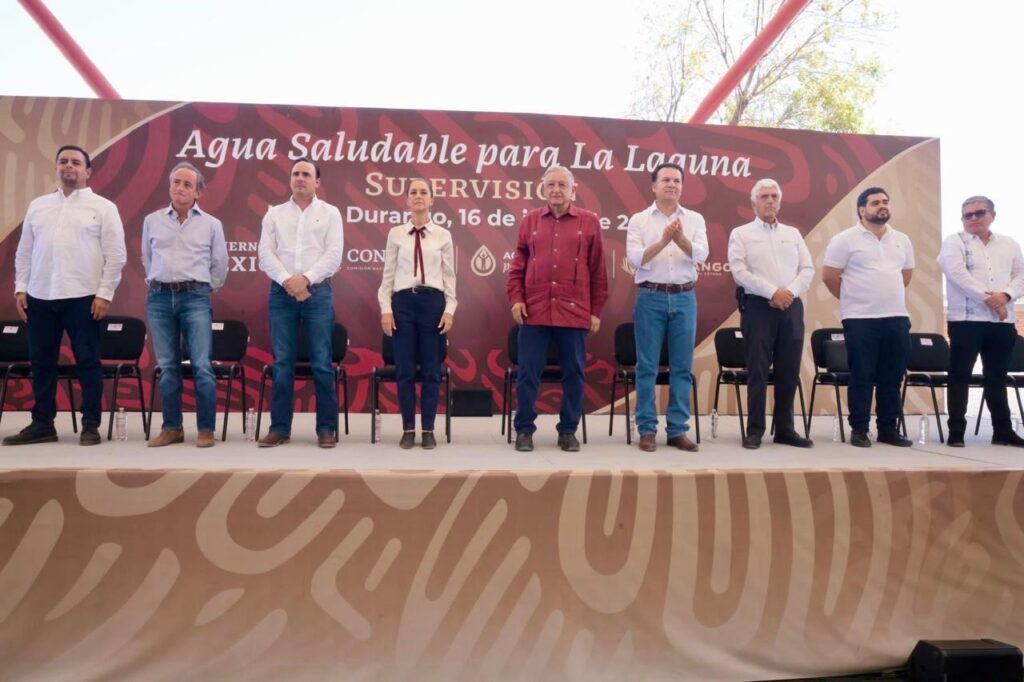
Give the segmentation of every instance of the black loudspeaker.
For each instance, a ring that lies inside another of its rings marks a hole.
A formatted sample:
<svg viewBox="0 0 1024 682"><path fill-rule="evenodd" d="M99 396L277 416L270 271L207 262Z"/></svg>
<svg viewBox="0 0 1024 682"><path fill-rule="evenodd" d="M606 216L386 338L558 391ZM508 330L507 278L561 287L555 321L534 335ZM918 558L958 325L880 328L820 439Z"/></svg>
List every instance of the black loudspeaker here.
<svg viewBox="0 0 1024 682"><path fill-rule="evenodd" d="M1021 682L1024 678L1024 661L1021 650L1014 646L990 639L970 640L919 641L915 647L908 662L909 681L914 682Z"/></svg>
<svg viewBox="0 0 1024 682"><path fill-rule="evenodd" d="M452 416L465 417L493 417L492 400L492 392L487 389L455 389L452 393Z"/></svg>

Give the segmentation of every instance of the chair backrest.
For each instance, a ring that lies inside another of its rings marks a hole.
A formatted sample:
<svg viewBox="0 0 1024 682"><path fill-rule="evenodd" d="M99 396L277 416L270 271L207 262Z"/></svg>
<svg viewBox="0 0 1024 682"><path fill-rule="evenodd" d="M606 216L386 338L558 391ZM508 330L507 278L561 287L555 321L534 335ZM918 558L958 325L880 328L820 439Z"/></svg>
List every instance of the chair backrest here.
<svg viewBox="0 0 1024 682"><path fill-rule="evenodd" d="M941 334L923 333L911 333L911 350L907 366L907 370L911 372L944 373L949 371L950 357L950 350L947 340Z"/></svg>
<svg viewBox="0 0 1024 682"><path fill-rule="evenodd" d="M614 335L614 353L616 362L619 366L628 367L634 367L637 363L637 357L635 341L635 324L631 322L621 324L616 327ZM669 365L669 349L666 335L662 345L659 362L660 366L665 367Z"/></svg>
<svg viewBox="0 0 1024 682"><path fill-rule="evenodd" d="M845 343L845 337L843 328L821 328L813 331L811 335L811 344L812 354L815 366L820 370L828 368L825 345L827 341Z"/></svg>
<svg viewBox="0 0 1024 682"><path fill-rule="evenodd" d="M220 320L212 322L212 346L211 357L212 361L233 363L240 362L245 357L250 337L248 329L244 322L236 320Z"/></svg>
<svg viewBox="0 0 1024 682"><path fill-rule="evenodd" d="M348 341L348 335L347 330L341 323L335 323L332 330L331 349L331 357L332 363L341 363L347 353ZM297 337L296 362L306 363L310 362L304 326L300 324Z"/></svg>
<svg viewBox="0 0 1024 682"><path fill-rule="evenodd" d="M518 366L518 337L520 326L512 326L508 334L507 343L508 354L510 363L514 366ZM546 363L547 366L560 366L557 347L553 339L548 345Z"/></svg>
<svg viewBox="0 0 1024 682"><path fill-rule="evenodd" d="M1012 353L1008 373L1024 373L1024 337L1018 335Z"/></svg>
<svg viewBox="0 0 1024 682"><path fill-rule="evenodd" d="M20 320L0 321L0 363L20 363L29 362L29 347L27 323Z"/></svg>
<svg viewBox="0 0 1024 682"><path fill-rule="evenodd" d="M122 316L109 316L100 321L100 336L99 343L101 360L123 360L138 361L144 350L147 333L145 322L139 318Z"/></svg>
<svg viewBox="0 0 1024 682"><path fill-rule="evenodd" d="M846 373L850 371L849 366L847 350L845 340L836 340L828 339L823 342L824 365L820 368L832 373Z"/></svg>
<svg viewBox="0 0 1024 682"><path fill-rule="evenodd" d="M394 346L393 337L382 333L382 357L385 366L394 366L395 362ZM447 356L447 337L445 337L441 347L441 362L443 363Z"/></svg>
<svg viewBox="0 0 1024 682"><path fill-rule="evenodd" d="M746 357L745 342L740 328L736 327L720 328L715 334L714 343L718 363L721 368L736 369L742 369L746 367Z"/></svg>

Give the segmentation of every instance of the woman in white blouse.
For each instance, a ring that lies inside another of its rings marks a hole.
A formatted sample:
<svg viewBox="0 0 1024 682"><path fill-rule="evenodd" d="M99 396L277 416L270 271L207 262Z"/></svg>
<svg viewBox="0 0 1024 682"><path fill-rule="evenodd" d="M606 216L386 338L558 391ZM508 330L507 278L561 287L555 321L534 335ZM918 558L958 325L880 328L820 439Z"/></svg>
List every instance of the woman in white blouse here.
<svg viewBox="0 0 1024 682"><path fill-rule="evenodd" d="M437 446L433 431L440 387L441 369L446 333L451 329L456 305L453 243L449 230L430 222L430 211L433 201L430 184L424 179L412 179L408 185L407 204L411 213L409 222L391 229L388 235L384 271L377 297L381 308L381 322L384 333L393 337L399 403L403 421L403 433L399 446L406 449L415 445L415 380L420 368L422 447L431 449Z"/></svg>

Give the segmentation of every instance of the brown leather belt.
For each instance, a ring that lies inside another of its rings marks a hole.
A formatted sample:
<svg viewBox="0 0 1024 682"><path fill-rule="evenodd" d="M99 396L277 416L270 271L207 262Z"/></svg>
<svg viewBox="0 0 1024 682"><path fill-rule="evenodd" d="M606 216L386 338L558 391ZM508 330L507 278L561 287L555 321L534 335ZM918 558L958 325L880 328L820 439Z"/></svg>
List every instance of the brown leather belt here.
<svg viewBox="0 0 1024 682"><path fill-rule="evenodd" d="M691 281L683 284L670 284L650 282L643 282L638 285L640 287L646 288L669 293L678 293L687 292L693 290L695 286L695 282Z"/></svg>
<svg viewBox="0 0 1024 682"><path fill-rule="evenodd" d="M171 282L160 282L155 280L150 282L149 288L154 291L166 291L175 292L192 291L208 284L205 282L193 281Z"/></svg>

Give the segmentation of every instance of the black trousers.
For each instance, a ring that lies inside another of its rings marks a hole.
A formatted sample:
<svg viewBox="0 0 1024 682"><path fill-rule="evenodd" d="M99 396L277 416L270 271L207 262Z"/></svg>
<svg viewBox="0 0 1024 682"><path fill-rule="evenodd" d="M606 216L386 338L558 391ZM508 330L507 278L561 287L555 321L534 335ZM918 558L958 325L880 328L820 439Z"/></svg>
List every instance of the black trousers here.
<svg viewBox="0 0 1024 682"><path fill-rule="evenodd" d="M848 389L849 423L853 431L867 432L870 423L872 392L876 401L876 421L879 435L892 435L896 433L900 411L900 389L911 350L909 317L896 317L855 319L843 319L843 325L850 369L850 379Z"/></svg>
<svg viewBox="0 0 1024 682"><path fill-rule="evenodd" d="M774 409L773 416L776 434L787 434L795 432L793 405L794 397L798 387L804 335L804 314L802 302L799 298L785 311L770 307L768 299L747 294L741 321L747 356L748 381L747 386L747 434L762 437L765 431L766 396L770 368L774 368Z"/></svg>
<svg viewBox="0 0 1024 682"><path fill-rule="evenodd" d="M951 321L948 325L951 353L948 389L949 430L951 435L957 434L962 437L966 429L966 413L969 384L977 357L980 352L983 368L983 382L984 398L990 410L994 435L1004 435L1012 431L1012 427L1006 391L1007 374L1017 334L1013 324L995 322Z"/></svg>
<svg viewBox="0 0 1024 682"><path fill-rule="evenodd" d="M101 322L92 318L91 309L94 296L65 299L44 300L28 296L28 333L34 400L32 411L32 422L52 426L56 413L57 368L63 334L67 331L75 360L76 373L82 392L82 428L98 428L101 420L101 399L103 383L99 343Z"/></svg>

